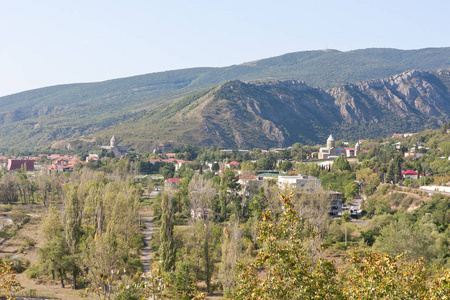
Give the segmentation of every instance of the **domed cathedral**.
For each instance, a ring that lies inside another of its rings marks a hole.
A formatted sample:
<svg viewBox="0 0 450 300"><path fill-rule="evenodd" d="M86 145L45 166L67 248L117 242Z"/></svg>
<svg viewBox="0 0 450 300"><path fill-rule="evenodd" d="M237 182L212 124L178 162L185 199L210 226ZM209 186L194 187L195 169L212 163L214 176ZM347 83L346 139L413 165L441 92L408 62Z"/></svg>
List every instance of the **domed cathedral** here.
<svg viewBox="0 0 450 300"><path fill-rule="evenodd" d="M357 154L361 151L360 148L360 143L358 142L356 143L354 148L346 147L342 148L340 147L336 147L336 142L333 136L332 137L331 133L327 140L326 147L322 147L319 149L318 158L321 159L333 159L343 155L347 157L352 157L357 156Z"/></svg>
<svg viewBox="0 0 450 300"><path fill-rule="evenodd" d="M114 134L110 140L110 145L108 146L101 146L101 148L107 150L105 151L111 152L113 153L115 157L121 157L127 155L127 153L128 147L124 146L118 146L118 142L115 136Z"/></svg>

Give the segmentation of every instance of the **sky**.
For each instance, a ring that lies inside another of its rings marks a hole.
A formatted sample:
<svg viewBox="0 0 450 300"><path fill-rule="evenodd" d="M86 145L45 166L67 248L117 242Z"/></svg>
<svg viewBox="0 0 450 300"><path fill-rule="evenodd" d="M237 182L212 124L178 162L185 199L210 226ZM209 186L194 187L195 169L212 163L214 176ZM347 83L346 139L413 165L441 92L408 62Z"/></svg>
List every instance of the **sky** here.
<svg viewBox="0 0 450 300"><path fill-rule="evenodd" d="M67 83L90 82L183 68L208 66L215 67L228 66L298 51L327 49L335 49L343 51L376 47L407 49L450 46L450 1L382 0L373 1L357 0L352 1L342 0L271 0L248 1L182 0L129 0L125 1L81 0L73 1L57 0L0 0L0 96L41 87Z"/></svg>

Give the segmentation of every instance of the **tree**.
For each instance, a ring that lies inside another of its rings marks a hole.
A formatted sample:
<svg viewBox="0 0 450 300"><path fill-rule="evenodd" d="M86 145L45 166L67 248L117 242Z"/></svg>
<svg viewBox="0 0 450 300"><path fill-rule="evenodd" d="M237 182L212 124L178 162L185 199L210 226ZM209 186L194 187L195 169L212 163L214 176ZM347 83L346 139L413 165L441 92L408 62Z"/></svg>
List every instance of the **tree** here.
<svg viewBox="0 0 450 300"><path fill-rule="evenodd" d="M345 192L345 198L348 199L352 199L357 195L359 191L359 185L353 182L349 182L344 188Z"/></svg>
<svg viewBox="0 0 450 300"><path fill-rule="evenodd" d="M216 162L214 162L211 167L211 169L213 172L217 172L220 168L219 164Z"/></svg>
<svg viewBox="0 0 450 300"><path fill-rule="evenodd" d="M350 164L349 163L345 156L342 155L340 156L334 160L333 165L333 170L346 171L347 169L347 171L351 170Z"/></svg>
<svg viewBox="0 0 450 300"><path fill-rule="evenodd" d="M162 207L161 223L160 232L160 254L162 265L162 270L166 272L173 271L175 267L176 251L173 235L173 213L171 200L165 192L162 197L161 207Z"/></svg>
<svg viewBox="0 0 450 300"><path fill-rule="evenodd" d="M268 155L264 157L257 160L256 164L258 169L261 170L272 170L274 167L274 163L275 165L276 161L273 157L269 157Z"/></svg>
<svg viewBox="0 0 450 300"><path fill-rule="evenodd" d="M38 253L41 261L46 268L51 271L53 277L55 272L58 274L60 281L61 287L64 288L65 286L64 281L67 276L67 272L71 271L73 266L72 261L70 256L70 252L67 246L63 236L54 236L51 240L47 241L44 246L38 249Z"/></svg>
<svg viewBox="0 0 450 300"><path fill-rule="evenodd" d="M343 283L343 293L346 299L429 299L427 285L427 273L422 258L416 261L412 261L408 259L403 255L393 257L386 254L380 254L370 251L361 252L355 251L350 254L349 261L350 265L340 276Z"/></svg>
<svg viewBox="0 0 450 300"><path fill-rule="evenodd" d="M203 176L194 176L189 183L188 189L190 205L190 211L192 216L193 213L194 219L206 219L210 209L212 208L212 201L217 193L214 187L212 180L205 179Z"/></svg>
<svg viewBox="0 0 450 300"><path fill-rule="evenodd" d="M222 173L221 178L220 176L219 192L220 212L220 216L222 220L226 220L228 212L228 205L231 201L240 206L240 204L238 192L240 188L240 184L238 183L239 177L237 176L235 171L228 168L225 168ZM238 212L241 211L239 207Z"/></svg>
<svg viewBox="0 0 450 300"><path fill-rule="evenodd" d="M65 239L71 256L72 264L73 289L76 289L77 283L77 276L80 270L76 262L78 259L78 248L79 240L81 236L81 223L82 213L83 209L82 204L77 194L77 186L71 186L68 190L66 195L65 204Z"/></svg>
<svg viewBox="0 0 450 300"><path fill-rule="evenodd" d="M15 299L15 294L19 291L23 289L19 282L18 283L11 269L12 267L12 263L8 263L8 262L4 260L0 260L0 296L3 297L7 297L5 298L9 300L11 299Z"/></svg>
<svg viewBox="0 0 450 300"><path fill-rule="evenodd" d="M386 177L386 182L389 182L396 183L400 181L401 181L402 177L401 170L401 159L397 156L395 156L394 159L392 159L389 165L388 171Z"/></svg>
<svg viewBox="0 0 450 300"><path fill-rule="evenodd" d="M304 220L298 217L291 201L292 195L287 197L281 196L284 210L275 224L275 217L270 211L262 214L262 220L259 226L260 232L259 237L262 247L254 260L248 264L238 263L237 270L238 274L237 285L233 292L234 299L339 299L340 294L336 278L337 272L333 264L322 259L318 259L317 262L311 260L303 243L315 236L317 232L305 224Z"/></svg>
<svg viewBox="0 0 450 300"><path fill-rule="evenodd" d="M380 177L369 168L365 168L356 171L356 180L360 182L362 185L363 190L366 195L370 195L373 190L379 185L380 181Z"/></svg>
<svg viewBox="0 0 450 300"><path fill-rule="evenodd" d="M281 165L281 170L285 172L286 172L291 169L293 165L292 162L285 160L287 161L283 161Z"/></svg>
<svg viewBox="0 0 450 300"><path fill-rule="evenodd" d="M242 235L242 231L239 227L239 223L236 218L234 220L229 228L224 227L222 237L222 252L221 263L219 267L219 275L223 288L224 294L227 295L231 292L232 288L235 286L234 273L235 266L237 261L239 257L238 246L239 241Z"/></svg>

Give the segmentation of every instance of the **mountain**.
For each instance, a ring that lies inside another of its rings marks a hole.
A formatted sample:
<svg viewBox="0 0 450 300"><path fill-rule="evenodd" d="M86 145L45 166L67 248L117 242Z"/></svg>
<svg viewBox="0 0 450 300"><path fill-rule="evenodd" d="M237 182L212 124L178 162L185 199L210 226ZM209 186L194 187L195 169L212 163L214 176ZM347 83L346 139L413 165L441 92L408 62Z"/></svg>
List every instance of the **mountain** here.
<svg viewBox="0 0 450 300"><path fill-rule="evenodd" d="M384 79L371 80L353 84L347 84L326 90L309 86L301 81L277 81L246 83L235 80L184 98L180 101L135 116L105 133L105 137L114 133L122 137L125 143L129 143L143 150L148 150L162 143L167 145L192 144L207 146L211 145L230 147L260 147L264 148L290 145L296 142L310 144L323 143L330 133L340 139L348 139L371 138L390 135L395 132L415 132L430 128L435 128L450 120L450 70L431 72L412 70Z"/></svg>
<svg viewBox="0 0 450 300"><path fill-rule="evenodd" d="M385 78L412 69L419 69L428 71L450 67L450 48L429 48L418 50L377 49L368 49L343 52L335 50L307 51L292 53L238 65L221 68L196 68L155 73L94 83L84 83L55 86L28 91L0 98L0 148L4 150L9 148L36 149L58 139L74 138L102 131L111 131L123 122L134 120L139 116L149 113L159 106L165 106L195 92L210 88L230 80L252 81L279 80L301 80L311 86L316 86L326 89L338 86L344 83L354 83L370 79Z"/></svg>

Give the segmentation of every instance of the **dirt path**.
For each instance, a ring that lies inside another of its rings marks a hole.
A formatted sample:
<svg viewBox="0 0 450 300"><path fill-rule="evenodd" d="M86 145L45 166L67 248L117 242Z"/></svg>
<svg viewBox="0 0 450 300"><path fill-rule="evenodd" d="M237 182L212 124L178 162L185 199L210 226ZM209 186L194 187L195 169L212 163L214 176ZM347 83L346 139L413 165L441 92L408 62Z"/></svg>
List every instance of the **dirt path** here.
<svg viewBox="0 0 450 300"><path fill-rule="evenodd" d="M4 228L3 227L10 225L14 224L13 223L13 220L9 218L4 216L0 216L0 230Z"/></svg>
<svg viewBox="0 0 450 300"><path fill-rule="evenodd" d="M147 215L141 215L141 220L146 226L146 228L144 232L144 237L145 245L143 249L142 250L141 257L141 261L143 265L143 270L144 274L147 274L151 272L150 266L151 258L152 250L151 252L150 244L152 236L157 230L153 224L152 222L153 218L153 216Z"/></svg>

